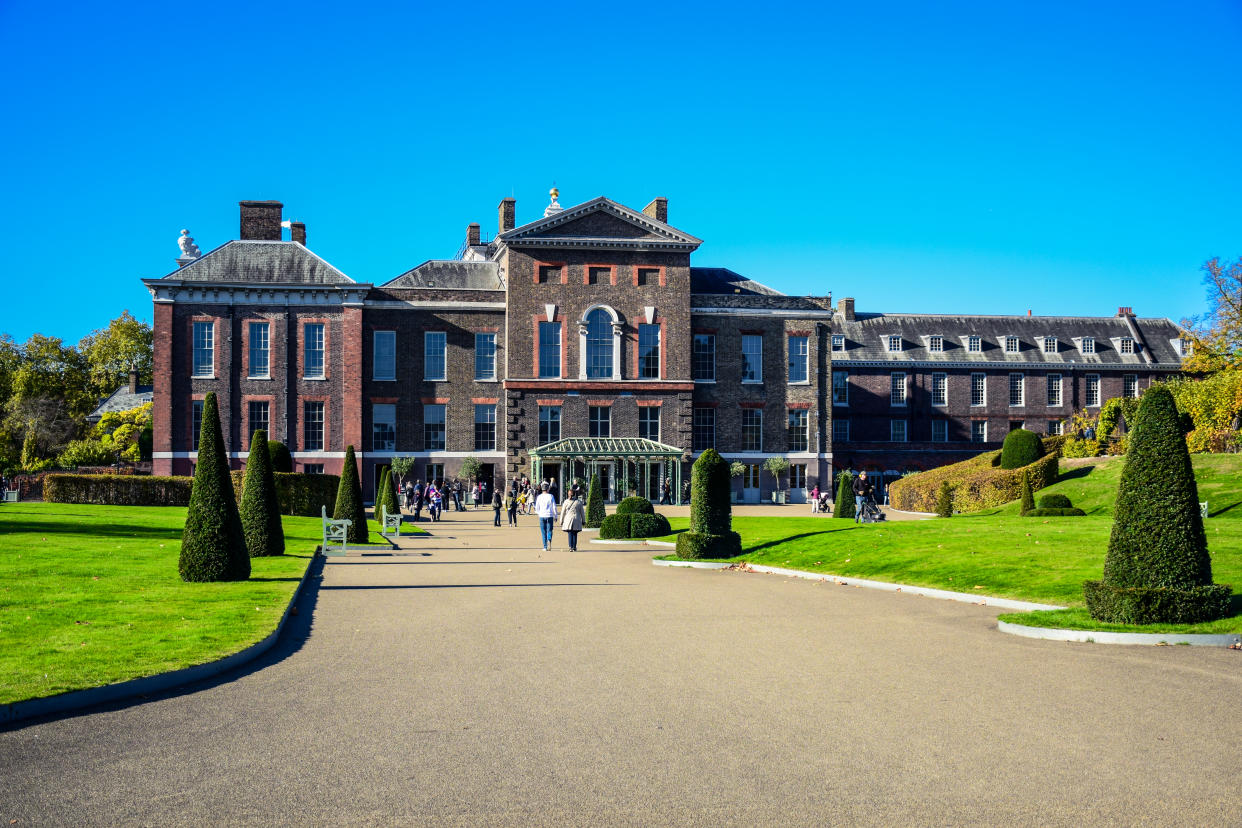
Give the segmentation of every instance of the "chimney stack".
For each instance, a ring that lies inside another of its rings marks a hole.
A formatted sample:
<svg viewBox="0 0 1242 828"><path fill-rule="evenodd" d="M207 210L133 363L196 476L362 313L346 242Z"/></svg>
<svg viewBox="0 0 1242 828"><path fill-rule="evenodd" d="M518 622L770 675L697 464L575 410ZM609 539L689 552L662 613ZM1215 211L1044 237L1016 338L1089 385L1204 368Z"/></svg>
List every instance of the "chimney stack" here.
<svg viewBox="0 0 1242 828"><path fill-rule="evenodd" d="M291 230L291 240L306 247L306 226L304 222L292 222L290 226Z"/></svg>
<svg viewBox="0 0 1242 828"><path fill-rule="evenodd" d="M505 198L500 202L499 209L499 233L503 233L515 228L516 206L516 198Z"/></svg>
<svg viewBox="0 0 1242 828"><path fill-rule="evenodd" d="M132 395L137 394L138 390L138 383L139 375L136 366L131 366L129 373L129 393Z"/></svg>
<svg viewBox="0 0 1242 828"><path fill-rule="evenodd" d="M480 246L481 228L479 223L469 223L467 230L467 244L470 246Z"/></svg>
<svg viewBox="0 0 1242 828"><path fill-rule="evenodd" d="M643 210L644 214L657 220L667 224L668 220L668 199L664 197L657 197L650 202Z"/></svg>
<svg viewBox="0 0 1242 828"><path fill-rule="evenodd" d="M855 321L855 299L850 297L839 300L838 305L838 311L846 321L850 322Z"/></svg>
<svg viewBox="0 0 1242 828"><path fill-rule="evenodd" d="M1127 306L1123 306L1118 308L1117 317L1132 317L1135 315L1133 311L1132 307Z"/></svg>
<svg viewBox="0 0 1242 828"><path fill-rule="evenodd" d="M278 201L240 201L240 240L263 240L278 241L282 240L282 230L281 225L283 204Z"/></svg>

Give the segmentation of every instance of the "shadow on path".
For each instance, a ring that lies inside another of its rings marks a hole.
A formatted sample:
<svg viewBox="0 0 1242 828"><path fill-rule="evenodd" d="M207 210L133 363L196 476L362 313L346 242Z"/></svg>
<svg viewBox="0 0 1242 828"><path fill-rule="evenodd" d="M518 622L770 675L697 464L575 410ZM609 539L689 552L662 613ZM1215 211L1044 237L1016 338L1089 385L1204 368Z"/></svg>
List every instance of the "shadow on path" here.
<svg viewBox="0 0 1242 828"><path fill-rule="evenodd" d="M538 587L599 587L632 586L636 584L624 583L606 583L521 583L499 584L461 584L423 585L357 585L323 586L321 590L340 590L344 591L361 590L423 590L493 588Z"/></svg>

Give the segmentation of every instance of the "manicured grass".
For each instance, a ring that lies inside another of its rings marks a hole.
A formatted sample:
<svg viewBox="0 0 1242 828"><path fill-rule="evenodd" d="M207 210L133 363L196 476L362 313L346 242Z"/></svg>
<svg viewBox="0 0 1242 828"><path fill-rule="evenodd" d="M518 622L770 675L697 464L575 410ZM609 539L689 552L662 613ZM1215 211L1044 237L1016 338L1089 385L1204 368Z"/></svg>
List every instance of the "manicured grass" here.
<svg viewBox="0 0 1242 828"><path fill-rule="evenodd" d="M212 661L256 643L272 632L306 569L321 537L320 519L283 516L286 555L252 559L252 578L246 582L191 584L180 581L177 565L185 507L116 507L61 504L21 503L0 507L0 704L118 682Z"/></svg>
<svg viewBox="0 0 1242 828"><path fill-rule="evenodd" d="M1023 613L1009 613L1000 615L999 620L1027 626L1064 629L1135 633L1178 633L1221 634L1242 632L1242 596L1235 594L1233 601L1234 616L1216 621L1192 625L1182 624L1126 625L1099 622L1093 619L1085 608L1073 608L1055 611L1043 611Z"/></svg>

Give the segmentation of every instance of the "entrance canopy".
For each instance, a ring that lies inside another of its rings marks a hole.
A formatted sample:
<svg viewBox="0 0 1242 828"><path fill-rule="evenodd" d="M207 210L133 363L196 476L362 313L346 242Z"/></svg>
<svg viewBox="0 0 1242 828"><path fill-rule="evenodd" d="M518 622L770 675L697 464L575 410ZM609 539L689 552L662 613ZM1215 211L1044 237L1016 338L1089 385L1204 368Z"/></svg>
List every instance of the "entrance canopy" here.
<svg viewBox="0 0 1242 828"><path fill-rule="evenodd" d="M547 462L581 462L589 468L620 463L619 472L628 479L635 480L629 470L629 463L660 463L667 467L663 473L672 477L671 484L674 502L680 504L681 458L685 455L682 449L644 438L622 437L575 437L556 441L528 450L534 479L539 479L541 468Z"/></svg>

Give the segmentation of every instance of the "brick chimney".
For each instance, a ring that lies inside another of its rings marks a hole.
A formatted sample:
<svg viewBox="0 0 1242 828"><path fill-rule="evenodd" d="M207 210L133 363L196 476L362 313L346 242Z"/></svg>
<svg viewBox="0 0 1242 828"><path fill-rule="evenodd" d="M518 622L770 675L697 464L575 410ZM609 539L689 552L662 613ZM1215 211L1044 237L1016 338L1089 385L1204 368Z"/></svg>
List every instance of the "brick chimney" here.
<svg viewBox="0 0 1242 828"><path fill-rule="evenodd" d="M292 222L290 226L291 228L291 240L300 244L306 247L306 226L304 222Z"/></svg>
<svg viewBox="0 0 1242 828"><path fill-rule="evenodd" d="M499 233L503 233L515 228L516 210L516 198L505 198L500 202L499 209Z"/></svg>
<svg viewBox="0 0 1242 828"><path fill-rule="evenodd" d="M467 230L467 245L474 246L480 245L481 231L480 223L469 223Z"/></svg>
<svg viewBox="0 0 1242 828"><path fill-rule="evenodd" d="M1118 308L1117 317L1134 317L1135 315L1132 307L1127 306L1123 306Z"/></svg>
<svg viewBox="0 0 1242 828"><path fill-rule="evenodd" d="M138 392L139 373L136 367L131 366L129 373L129 393L132 395Z"/></svg>
<svg viewBox="0 0 1242 828"><path fill-rule="evenodd" d="M283 204L278 201L240 201L240 239L245 240L264 240L279 241L283 238L281 225Z"/></svg>
<svg viewBox="0 0 1242 828"><path fill-rule="evenodd" d="M643 208L643 213L663 223L668 223L668 199L664 197L657 197L650 202L647 206Z"/></svg>
<svg viewBox="0 0 1242 828"><path fill-rule="evenodd" d="M846 321L855 321L855 299L850 297L839 300L838 305L838 311Z"/></svg>

